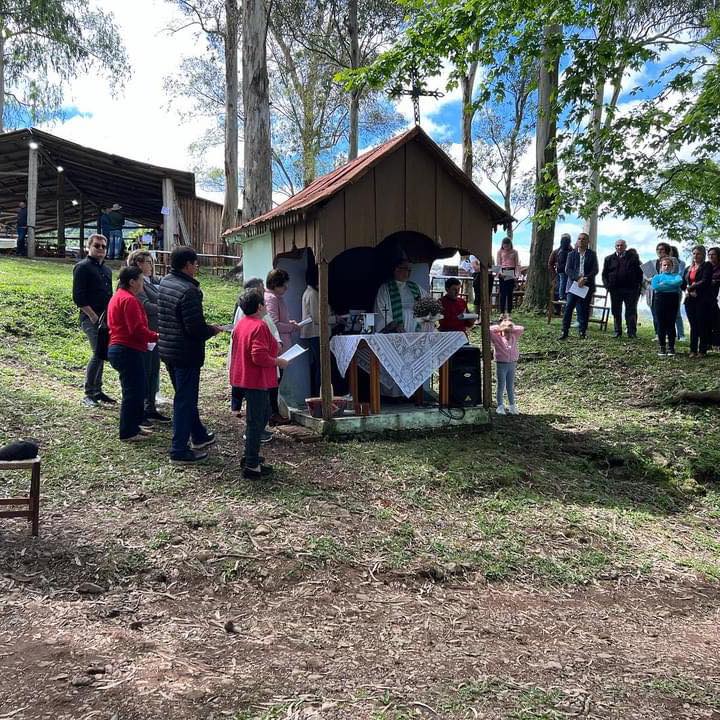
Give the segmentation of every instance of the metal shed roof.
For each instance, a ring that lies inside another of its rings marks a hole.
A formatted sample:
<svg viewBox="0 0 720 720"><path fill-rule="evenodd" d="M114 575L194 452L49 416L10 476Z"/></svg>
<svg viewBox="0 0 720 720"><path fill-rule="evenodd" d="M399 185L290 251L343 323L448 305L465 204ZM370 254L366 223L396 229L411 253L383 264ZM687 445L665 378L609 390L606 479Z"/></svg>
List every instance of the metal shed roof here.
<svg viewBox="0 0 720 720"><path fill-rule="evenodd" d="M57 202L56 194L58 166L62 167L65 177L65 211L67 222L77 222L79 218L79 206L72 206L73 199L85 201L84 213L86 221L95 221L99 208L118 202L122 207L126 217L143 225L154 226L162 224L162 179L170 177L173 181L176 196L195 196L195 182L193 173L161 167L83 146L34 128L29 128L0 134L0 206L4 217L11 217L21 200L25 200L27 189L28 145L31 141L38 143L39 164L36 227L40 231L56 228Z"/></svg>

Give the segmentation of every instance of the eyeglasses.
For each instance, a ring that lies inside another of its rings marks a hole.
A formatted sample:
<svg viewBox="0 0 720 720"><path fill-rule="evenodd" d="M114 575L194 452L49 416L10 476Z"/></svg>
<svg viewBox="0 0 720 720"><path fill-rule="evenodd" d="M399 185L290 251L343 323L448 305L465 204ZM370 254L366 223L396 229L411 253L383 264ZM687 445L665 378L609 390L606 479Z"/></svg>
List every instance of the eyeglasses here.
<svg viewBox="0 0 720 720"><path fill-rule="evenodd" d="M107 245L103 244L93 244L92 247L98 249L106 249L107 247Z"/></svg>

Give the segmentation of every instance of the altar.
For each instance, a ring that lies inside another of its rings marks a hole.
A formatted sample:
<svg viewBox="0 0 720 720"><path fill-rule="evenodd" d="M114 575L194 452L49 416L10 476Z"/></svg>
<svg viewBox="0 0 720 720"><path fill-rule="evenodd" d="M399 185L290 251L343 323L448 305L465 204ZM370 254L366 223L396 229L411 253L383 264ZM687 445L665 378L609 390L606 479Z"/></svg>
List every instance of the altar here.
<svg viewBox="0 0 720 720"><path fill-rule="evenodd" d="M422 402L422 387L439 370L439 404L446 407L449 403L449 389L448 362L458 349L467 344L467 338L464 332L418 332L408 333L337 335L330 340L330 348L336 359L339 372L346 378L348 374L355 415L380 414L382 388L387 392L397 386L406 399L414 398L419 406ZM368 373L370 380L370 403L366 413L358 396L358 366Z"/></svg>

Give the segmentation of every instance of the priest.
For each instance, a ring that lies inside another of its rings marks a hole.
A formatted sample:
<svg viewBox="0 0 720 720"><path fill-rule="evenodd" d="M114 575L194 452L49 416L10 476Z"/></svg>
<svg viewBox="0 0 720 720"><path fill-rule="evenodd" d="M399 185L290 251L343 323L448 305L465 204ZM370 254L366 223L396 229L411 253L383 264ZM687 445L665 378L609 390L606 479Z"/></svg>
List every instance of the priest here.
<svg viewBox="0 0 720 720"><path fill-rule="evenodd" d="M419 328L419 322L414 313L414 304L422 295L421 288L414 282L409 280L411 269L410 264L406 256L398 259L394 265L392 279L380 286L376 298L374 307L376 332L417 332Z"/></svg>

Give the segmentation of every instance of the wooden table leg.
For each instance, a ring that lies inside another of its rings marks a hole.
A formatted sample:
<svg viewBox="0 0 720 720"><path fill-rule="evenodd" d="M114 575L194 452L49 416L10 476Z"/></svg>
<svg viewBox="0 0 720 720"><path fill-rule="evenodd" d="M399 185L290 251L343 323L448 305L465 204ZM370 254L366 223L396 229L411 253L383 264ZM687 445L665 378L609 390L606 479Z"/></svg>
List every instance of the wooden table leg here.
<svg viewBox="0 0 720 720"><path fill-rule="evenodd" d="M414 394L414 401L415 405L419 407L424 404L424 388L422 384Z"/></svg>
<svg viewBox="0 0 720 720"><path fill-rule="evenodd" d="M349 380L350 390L353 400L354 415L361 415L361 405L358 393L358 368L356 359L354 355L350 363L349 374Z"/></svg>
<svg viewBox="0 0 720 720"><path fill-rule="evenodd" d="M370 355L370 414L380 414L380 365L378 360L374 353L371 350Z"/></svg>
<svg viewBox="0 0 720 720"><path fill-rule="evenodd" d="M30 495L30 505L32 528L32 535L37 537L39 533L39 514L40 492L40 463L36 462L32 467L32 471Z"/></svg>
<svg viewBox="0 0 720 720"><path fill-rule="evenodd" d="M449 406L450 394L449 381L450 377L449 372L449 361L447 361L439 368L439 393L440 405L444 407Z"/></svg>

